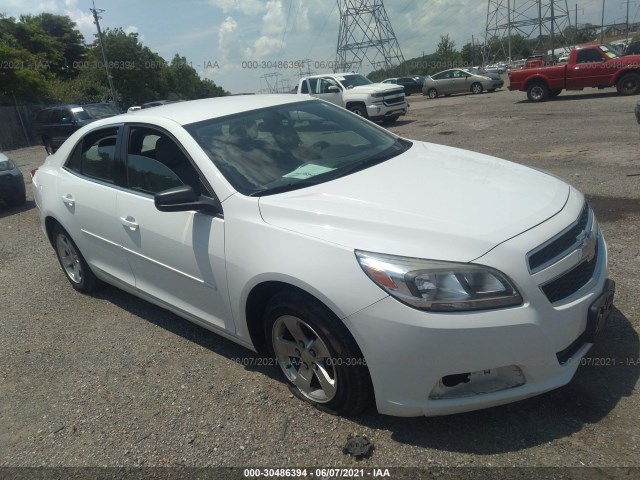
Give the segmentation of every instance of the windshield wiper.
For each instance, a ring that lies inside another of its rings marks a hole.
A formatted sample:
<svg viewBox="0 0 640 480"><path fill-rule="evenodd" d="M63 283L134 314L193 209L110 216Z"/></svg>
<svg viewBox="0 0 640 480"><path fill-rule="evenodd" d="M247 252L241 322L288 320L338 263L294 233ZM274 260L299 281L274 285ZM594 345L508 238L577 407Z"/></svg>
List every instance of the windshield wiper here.
<svg viewBox="0 0 640 480"><path fill-rule="evenodd" d="M316 179L317 177L300 180L296 182L290 182L285 184L259 190L252 192L247 196L254 197L268 195L290 191L322 183L325 179Z"/></svg>

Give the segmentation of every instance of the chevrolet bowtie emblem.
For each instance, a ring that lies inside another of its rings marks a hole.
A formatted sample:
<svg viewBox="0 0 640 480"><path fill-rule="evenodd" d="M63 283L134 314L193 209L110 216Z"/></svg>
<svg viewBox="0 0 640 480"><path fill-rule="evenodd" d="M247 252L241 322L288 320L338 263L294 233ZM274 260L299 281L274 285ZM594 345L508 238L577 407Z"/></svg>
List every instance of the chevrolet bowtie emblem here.
<svg viewBox="0 0 640 480"><path fill-rule="evenodd" d="M577 241L580 242L578 249L580 252L581 260L591 261L595 256L596 252L597 238L594 231L590 232L584 231L577 237Z"/></svg>

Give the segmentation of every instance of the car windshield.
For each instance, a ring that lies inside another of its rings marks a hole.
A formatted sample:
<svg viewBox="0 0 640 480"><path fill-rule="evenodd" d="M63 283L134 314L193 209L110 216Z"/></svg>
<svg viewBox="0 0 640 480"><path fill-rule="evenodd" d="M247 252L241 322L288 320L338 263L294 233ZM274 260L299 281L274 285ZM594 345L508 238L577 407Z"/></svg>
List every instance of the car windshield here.
<svg viewBox="0 0 640 480"><path fill-rule="evenodd" d="M318 184L350 174L394 157L405 151L411 146L411 142L399 139L383 129L367 122L339 107L320 101L307 101L287 104L204 121L185 126L186 130L191 134L234 188L243 194L256 196L272 194Z"/></svg>
<svg viewBox="0 0 640 480"><path fill-rule="evenodd" d="M475 68L468 68L464 70L467 71L469 73L477 75L484 75L486 72L484 70L480 70Z"/></svg>
<svg viewBox="0 0 640 480"><path fill-rule="evenodd" d="M607 44L608 45L601 45L600 48L603 52L609 59L623 56L623 53L611 45Z"/></svg>
<svg viewBox="0 0 640 480"><path fill-rule="evenodd" d="M372 82L364 76L360 74L351 74L347 75L337 76L336 79L340 81L343 86L347 88L351 87L367 85L371 84Z"/></svg>
<svg viewBox="0 0 640 480"><path fill-rule="evenodd" d="M105 118L120 114L120 113L116 107L110 104L95 104L91 105L85 105L82 107L84 111L84 118L77 114L80 119L98 119Z"/></svg>

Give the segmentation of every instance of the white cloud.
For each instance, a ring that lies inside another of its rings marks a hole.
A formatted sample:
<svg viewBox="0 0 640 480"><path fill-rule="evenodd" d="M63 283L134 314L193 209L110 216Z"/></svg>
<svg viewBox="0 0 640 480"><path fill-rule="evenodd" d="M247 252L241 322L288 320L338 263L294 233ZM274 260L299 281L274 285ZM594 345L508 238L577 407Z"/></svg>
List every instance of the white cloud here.
<svg viewBox="0 0 640 480"><path fill-rule="evenodd" d="M261 13L265 10L266 7L264 1L258 0L209 0L210 4L219 8L225 13L234 12L240 12L246 15L253 15Z"/></svg>
<svg viewBox="0 0 640 480"><path fill-rule="evenodd" d="M267 36L261 36L255 41L252 49L245 50L245 55L250 58L255 59L262 59L270 55L279 54L286 44L280 39Z"/></svg>
<svg viewBox="0 0 640 480"><path fill-rule="evenodd" d="M281 35L286 27L288 27L287 22L287 15L284 11L281 0L269 0L266 5L266 12L262 18L262 31L263 35Z"/></svg>
<svg viewBox="0 0 640 480"><path fill-rule="evenodd" d="M124 32L128 35L134 33L138 33L139 31L138 27L133 25L128 25L124 30Z"/></svg>
<svg viewBox="0 0 640 480"><path fill-rule="evenodd" d="M236 60L240 58L243 47L243 43L242 38L238 31L238 23L233 17L228 16L221 25L218 34L218 49L223 60Z"/></svg>

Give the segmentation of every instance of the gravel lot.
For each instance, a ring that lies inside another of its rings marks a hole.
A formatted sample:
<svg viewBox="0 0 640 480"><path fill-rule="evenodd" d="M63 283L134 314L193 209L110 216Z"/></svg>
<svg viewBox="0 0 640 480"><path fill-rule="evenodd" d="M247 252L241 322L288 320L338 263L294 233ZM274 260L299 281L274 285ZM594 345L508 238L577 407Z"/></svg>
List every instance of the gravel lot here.
<svg viewBox="0 0 640 480"><path fill-rule="evenodd" d="M589 197L609 244L611 278L617 282L616 308L602 339L569 386L532 399L492 409L447 417L402 419L382 416L371 410L358 419L336 418L293 398L275 367L243 367L242 359L255 358L251 352L133 296L109 287L90 297L76 293L67 282L41 230L30 192L26 206L16 209L0 208L0 467L35 466L59 467L212 466L294 467L299 466L415 467L555 466L640 467L640 396L637 385L640 374L639 331L640 251L640 133L632 112L638 98L621 97L609 91L565 94L546 104L527 103L525 93L504 91L431 100L410 96L411 112L391 129L405 137L471 149L550 171L579 188ZM341 452L349 433L367 436L377 446L372 457L359 462ZM43 162L44 148L34 147L7 153L22 167L28 185L28 171Z"/></svg>

